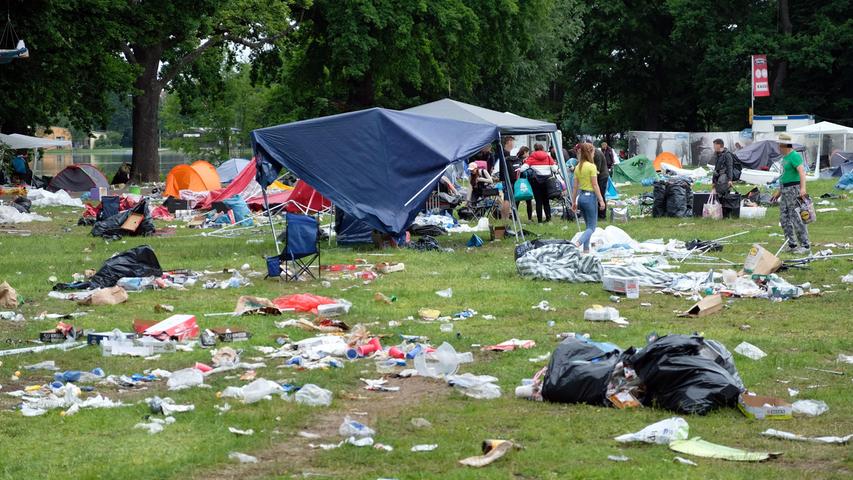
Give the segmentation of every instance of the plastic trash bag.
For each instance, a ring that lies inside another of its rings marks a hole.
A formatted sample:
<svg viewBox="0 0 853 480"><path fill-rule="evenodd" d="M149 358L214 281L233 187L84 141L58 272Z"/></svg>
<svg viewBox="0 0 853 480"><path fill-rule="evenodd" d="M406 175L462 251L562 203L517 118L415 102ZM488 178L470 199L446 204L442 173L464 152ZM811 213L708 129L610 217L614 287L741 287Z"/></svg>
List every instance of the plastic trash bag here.
<svg viewBox="0 0 853 480"><path fill-rule="evenodd" d="M498 378L486 375L475 375L470 373L466 373L461 375L449 375L447 378L449 384L465 395L469 397L482 400L495 399L500 398L501 394L501 389L496 383Z"/></svg>
<svg viewBox="0 0 853 480"><path fill-rule="evenodd" d="M87 286L77 288L89 288L96 287L103 288L115 286L120 278L127 277L146 277L151 276L160 277L163 273L158 260L152 248L147 245L141 245L116 255L106 261L103 265L90 279Z"/></svg>
<svg viewBox="0 0 853 480"><path fill-rule="evenodd" d="M332 392L313 384L306 384L295 393L294 398L297 403L312 406L327 406L331 405L332 399Z"/></svg>
<svg viewBox="0 0 853 480"><path fill-rule="evenodd" d="M615 441L624 443L631 442L641 442L666 445L675 440L686 440L689 435L689 425L682 417L672 417L647 426L638 432L626 434L615 437Z"/></svg>
<svg viewBox="0 0 853 480"><path fill-rule="evenodd" d="M825 402L816 400L800 400L792 403L793 413L812 417L821 415L830 409Z"/></svg>
<svg viewBox="0 0 853 480"><path fill-rule="evenodd" d="M195 386L202 385L204 380L202 372L194 368L185 368L187 369L178 370L172 373L167 382L167 387L171 390L178 390L188 388Z"/></svg>
<svg viewBox="0 0 853 480"><path fill-rule="evenodd" d="M606 391L609 378L619 359L620 353L618 349L607 352L597 345L574 338L566 338L556 349L552 355L542 386L542 399L552 402L567 403L585 403L593 405L608 405L606 398Z"/></svg>
<svg viewBox="0 0 853 480"><path fill-rule="evenodd" d="M339 427L339 434L343 437L353 437L357 438L372 437L376 432L366 425L354 420L350 416L346 416Z"/></svg>
<svg viewBox="0 0 853 480"><path fill-rule="evenodd" d="M759 348L754 345L744 341L735 347L734 351L740 354L753 360L759 360L767 356L767 354Z"/></svg>
<svg viewBox="0 0 853 480"><path fill-rule="evenodd" d="M645 405L655 404L667 409L682 413L703 415L716 408L735 405L742 388L742 382L727 369L726 359L717 354L717 349L706 348L704 338L696 336L670 335L656 339L642 350L626 359L626 363L632 366L646 386ZM734 369L733 363L728 367Z"/></svg>
<svg viewBox="0 0 853 480"><path fill-rule="evenodd" d="M125 211L96 222L91 232L91 236L97 236L112 239L119 239L125 235L140 235L147 236L155 233L155 227L148 209L148 199L144 198L132 208ZM135 231L131 232L123 229L121 227L131 214L140 214L144 216L143 220Z"/></svg>
<svg viewBox="0 0 853 480"><path fill-rule="evenodd" d="M317 307L321 305L332 304L338 303L334 299L306 293L301 294L294 294L282 296L273 300L273 304L281 310L293 309L296 311L318 313Z"/></svg>

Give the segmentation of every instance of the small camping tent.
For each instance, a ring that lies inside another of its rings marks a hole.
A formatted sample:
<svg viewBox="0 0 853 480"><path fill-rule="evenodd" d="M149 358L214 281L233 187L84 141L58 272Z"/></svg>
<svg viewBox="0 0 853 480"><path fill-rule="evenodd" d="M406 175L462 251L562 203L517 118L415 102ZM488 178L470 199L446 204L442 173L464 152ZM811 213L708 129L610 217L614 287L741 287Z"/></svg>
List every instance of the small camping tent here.
<svg viewBox="0 0 853 480"><path fill-rule="evenodd" d="M740 161L743 168L758 170L767 170L776 162L782 158L779 149L777 141L773 140L757 141L733 153ZM802 154L805 152L804 147L796 143L793 147Z"/></svg>
<svg viewBox="0 0 853 480"><path fill-rule="evenodd" d="M67 192L88 192L93 188L109 188L109 183L106 177L94 165L88 164L74 164L65 168L52 178L48 186L48 190L53 191L64 190Z"/></svg>
<svg viewBox="0 0 853 480"><path fill-rule="evenodd" d="M167 175L164 195L176 198L180 197L180 190L189 190L197 192L206 191L212 191L222 188L215 168L207 162L201 161L196 161L191 165L177 165Z"/></svg>
<svg viewBox="0 0 853 480"><path fill-rule="evenodd" d="M658 154L653 163L655 171L659 171L662 169L661 164L666 163L673 166L678 168L682 168L682 164L676 155L671 152L665 151Z"/></svg>
<svg viewBox="0 0 853 480"><path fill-rule="evenodd" d="M219 165L216 169L222 184L227 184L234 180L249 164L250 160L238 158L232 158Z"/></svg>
<svg viewBox="0 0 853 480"><path fill-rule="evenodd" d="M614 183L622 183L626 182L639 183L646 179L653 179L657 176L652 161L648 159L645 155L638 155L623 161L613 166L611 177Z"/></svg>

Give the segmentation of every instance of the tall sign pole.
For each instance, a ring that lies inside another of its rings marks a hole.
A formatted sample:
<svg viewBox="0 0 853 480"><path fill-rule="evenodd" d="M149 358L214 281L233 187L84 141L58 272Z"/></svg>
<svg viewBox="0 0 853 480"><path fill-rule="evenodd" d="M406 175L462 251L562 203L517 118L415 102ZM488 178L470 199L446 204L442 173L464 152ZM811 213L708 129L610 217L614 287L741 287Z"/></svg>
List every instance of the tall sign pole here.
<svg viewBox="0 0 853 480"><path fill-rule="evenodd" d="M750 126L752 122L755 97L765 97L770 96L769 79L769 74L766 55L751 55L751 95L750 118Z"/></svg>

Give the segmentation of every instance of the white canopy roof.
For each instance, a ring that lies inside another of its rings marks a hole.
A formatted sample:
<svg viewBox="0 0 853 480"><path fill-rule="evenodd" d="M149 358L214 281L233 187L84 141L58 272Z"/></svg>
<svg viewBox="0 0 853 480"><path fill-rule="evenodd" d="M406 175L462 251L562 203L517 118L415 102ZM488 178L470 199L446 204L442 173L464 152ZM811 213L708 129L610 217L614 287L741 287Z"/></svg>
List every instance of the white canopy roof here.
<svg viewBox="0 0 853 480"><path fill-rule="evenodd" d="M17 134L12 134L8 135L4 134L0 134L0 143L6 144L12 149L30 149L56 147L67 147L72 145L72 141L60 140L54 140Z"/></svg>
<svg viewBox="0 0 853 480"><path fill-rule="evenodd" d="M788 133L795 134L853 134L853 128L829 122L824 121L815 124L794 128L788 131Z"/></svg>

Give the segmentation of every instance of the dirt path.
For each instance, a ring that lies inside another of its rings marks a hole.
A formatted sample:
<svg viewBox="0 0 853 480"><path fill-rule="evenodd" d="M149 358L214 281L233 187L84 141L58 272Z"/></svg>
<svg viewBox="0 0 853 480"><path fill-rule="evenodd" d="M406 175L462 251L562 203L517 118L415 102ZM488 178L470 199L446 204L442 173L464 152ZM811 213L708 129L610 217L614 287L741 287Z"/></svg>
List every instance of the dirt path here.
<svg viewBox="0 0 853 480"><path fill-rule="evenodd" d="M341 439L338 433L338 428L345 414L357 413L356 420L373 427L380 419L398 416L405 409L410 409L429 398L431 402L438 397L442 399L450 394L451 389L442 381L417 376L403 379L397 378L390 378L387 386L400 387L399 392L376 392L360 390L344 399L337 398L339 407L333 410L320 411L310 419L310 425L299 426L295 432L285 432L279 436L280 441L269 448L254 452L246 452L258 458L258 463L253 464L225 463L205 471L197 471L191 478L201 480L221 480L239 478L243 480L272 477L289 473L299 473L310 471L312 475L335 477L340 472L324 472L311 467L314 456L323 450L309 448L309 443L338 443ZM320 435L322 438L311 440L297 436L298 430L304 430Z"/></svg>

